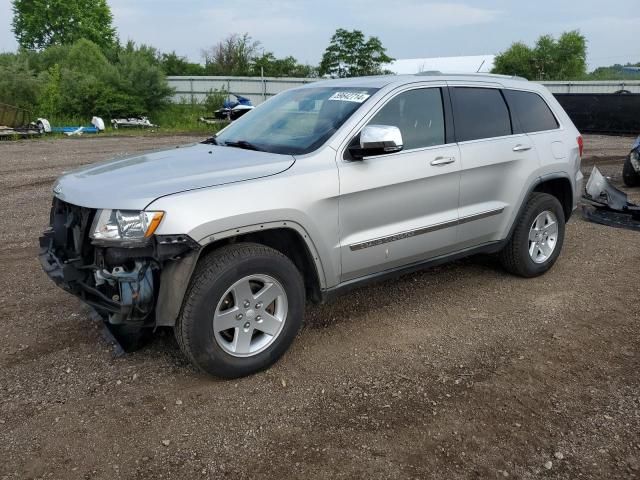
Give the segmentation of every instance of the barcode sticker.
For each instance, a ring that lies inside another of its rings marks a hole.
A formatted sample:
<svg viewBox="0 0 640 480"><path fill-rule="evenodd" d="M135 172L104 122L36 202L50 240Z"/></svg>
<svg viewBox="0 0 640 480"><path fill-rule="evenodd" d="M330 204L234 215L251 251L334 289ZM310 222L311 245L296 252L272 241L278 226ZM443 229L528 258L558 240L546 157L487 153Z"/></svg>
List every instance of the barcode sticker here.
<svg viewBox="0 0 640 480"><path fill-rule="evenodd" d="M340 92L340 91L335 93L327 100L338 101L345 101L359 103L363 103L366 99L370 97L370 94L363 92L354 92L346 91Z"/></svg>

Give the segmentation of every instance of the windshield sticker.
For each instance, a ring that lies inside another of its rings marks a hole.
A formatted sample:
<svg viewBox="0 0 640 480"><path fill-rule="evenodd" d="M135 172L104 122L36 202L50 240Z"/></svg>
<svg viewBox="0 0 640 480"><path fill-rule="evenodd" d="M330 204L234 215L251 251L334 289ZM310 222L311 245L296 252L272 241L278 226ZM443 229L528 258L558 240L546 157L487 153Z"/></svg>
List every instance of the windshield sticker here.
<svg viewBox="0 0 640 480"><path fill-rule="evenodd" d="M371 95L365 92L360 92L340 91L335 93L327 100L339 101L343 101L359 103L363 103Z"/></svg>

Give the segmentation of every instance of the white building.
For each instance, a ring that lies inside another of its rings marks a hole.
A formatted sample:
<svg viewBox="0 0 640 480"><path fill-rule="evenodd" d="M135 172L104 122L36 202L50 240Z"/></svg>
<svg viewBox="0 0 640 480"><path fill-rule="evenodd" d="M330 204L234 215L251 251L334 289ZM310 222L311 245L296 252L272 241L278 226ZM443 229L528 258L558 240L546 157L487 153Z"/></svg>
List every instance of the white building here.
<svg viewBox="0 0 640 480"><path fill-rule="evenodd" d="M389 70L396 74L413 74L426 71L439 71L445 73L487 73L491 71L494 65L495 55L478 55L476 56L440 57L426 58L398 59L388 64L383 65L383 69Z"/></svg>

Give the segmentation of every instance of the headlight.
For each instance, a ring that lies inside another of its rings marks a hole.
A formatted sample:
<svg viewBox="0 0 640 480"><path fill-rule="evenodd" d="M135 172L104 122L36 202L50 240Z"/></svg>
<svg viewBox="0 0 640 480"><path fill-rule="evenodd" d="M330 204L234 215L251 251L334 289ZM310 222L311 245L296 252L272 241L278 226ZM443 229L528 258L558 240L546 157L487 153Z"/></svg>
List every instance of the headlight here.
<svg viewBox="0 0 640 480"><path fill-rule="evenodd" d="M108 210L106 209L97 211L91 230L90 237L97 240L116 241L140 241L151 236L155 231L159 225L165 212L153 211Z"/></svg>

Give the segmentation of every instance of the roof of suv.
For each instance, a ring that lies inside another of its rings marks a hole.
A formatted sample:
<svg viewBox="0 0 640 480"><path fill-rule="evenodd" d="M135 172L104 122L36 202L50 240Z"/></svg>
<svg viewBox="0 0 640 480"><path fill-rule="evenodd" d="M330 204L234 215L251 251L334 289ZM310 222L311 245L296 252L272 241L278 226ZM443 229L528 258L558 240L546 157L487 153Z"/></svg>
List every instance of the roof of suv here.
<svg viewBox="0 0 640 480"><path fill-rule="evenodd" d="M409 83L435 81L465 81L491 83L496 83L506 86L522 86L522 82L529 82L525 79L520 77L482 73L458 74L449 74L438 72L423 72L413 75L386 75L362 77L342 78L309 83L305 87L309 87L318 86L319 82L322 86L368 87L375 88L381 88L392 84L398 86Z"/></svg>

